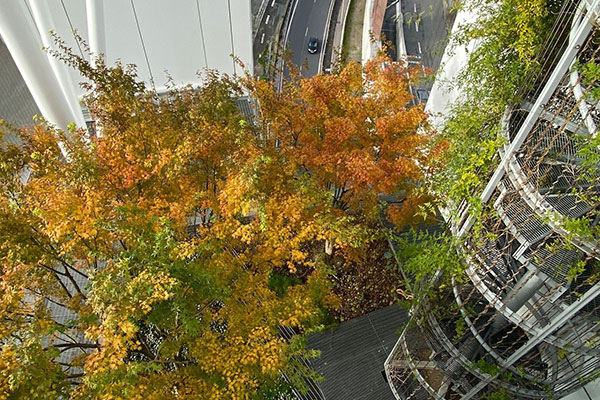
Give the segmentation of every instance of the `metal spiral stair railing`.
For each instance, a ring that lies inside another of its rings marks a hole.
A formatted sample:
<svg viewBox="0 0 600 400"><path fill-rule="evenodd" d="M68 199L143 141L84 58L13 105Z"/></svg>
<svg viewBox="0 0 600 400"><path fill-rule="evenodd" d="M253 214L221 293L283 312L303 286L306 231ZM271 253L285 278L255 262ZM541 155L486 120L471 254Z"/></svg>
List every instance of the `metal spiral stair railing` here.
<svg viewBox="0 0 600 400"><path fill-rule="evenodd" d="M600 366L600 284L593 280L599 256L597 240L571 233L564 221L583 220L595 224L600 222L600 206L582 195L600 193L600 175L582 179L576 173L582 161L578 148L580 137L594 137L600 124L600 106L586 94L600 85L585 80L578 68L583 62L599 60L600 34L597 28L599 0L586 0L579 3L564 52L542 90L534 94L538 99L526 99L518 109L508 110L503 121L503 128L508 144L500 150L500 164L482 194L483 203L490 201L496 214L483 221L478 237L465 236L466 282L453 281L450 300L458 306L443 317L436 315L432 304L422 304L414 311L413 326L405 330L396 348L385 363L388 376L404 377L390 381L397 399L420 399L427 395L436 399L476 399L485 387L500 389L513 398L532 399L557 398L570 393L598 376ZM468 232L473 222L465 202L452 232L461 236ZM444 374L444 391L431 382L431 369ZM411 330L416 331L424 338L417 346L409 340ZM498 366L485 371L486 364ZM459 320L465 327L458 333Z"/></svg>

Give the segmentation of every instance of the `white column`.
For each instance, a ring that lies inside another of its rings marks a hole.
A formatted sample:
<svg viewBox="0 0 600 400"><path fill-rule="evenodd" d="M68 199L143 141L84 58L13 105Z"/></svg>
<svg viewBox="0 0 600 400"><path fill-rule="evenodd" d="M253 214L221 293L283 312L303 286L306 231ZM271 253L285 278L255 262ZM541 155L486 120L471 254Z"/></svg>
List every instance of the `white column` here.
<svg viewBox="0 0 600 400"><path fill-rule="evenodd" d="M105 26L104 17L104 4L103 0L86 0L86 9L88 32L88 37L91 54L91 59L89 59L94 67L95 62L95 58L101 54L106 54Z"/></svg>
<svg viewBox="0 0 600 400"><path fill-rule="evenodd" d="M68 70L69 67L55 57L46 52L47 57L51 68L62 90L63 95L70 108L78 127L86 127L78 96L75 89L76 87ZM50 31L55 31L55 25L52 19L51 13L46 0L30 0L29 2L34 20L39 32L43 46L49 49L58 50L50 36Z"/></svg>
<svg viewBox="0 0 600 400"><path fill-rule="evenodd" d="M41 49L42 44L39 39L37 30L30 17L23 1L15 0L0 0L0 34L43 116L51 123L64 130L77 119L63 95L62 90L53 72L47 57Z"/></svg>

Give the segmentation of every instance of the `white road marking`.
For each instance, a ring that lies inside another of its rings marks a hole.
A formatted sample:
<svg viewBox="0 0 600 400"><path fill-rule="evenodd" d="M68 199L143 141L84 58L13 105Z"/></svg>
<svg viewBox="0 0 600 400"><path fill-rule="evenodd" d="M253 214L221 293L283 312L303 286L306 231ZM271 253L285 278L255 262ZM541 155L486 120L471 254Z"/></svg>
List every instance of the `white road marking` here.
<svg viewBox="0 0 600 400"><path fill-rule="evenodd" d="M273 7L274 7L275 3L276 0L273 0L270 6Z"/></svg>
<svg viewBox="0 0 600 400"><path fill-rule="evenodd" d="M416 43L418 44L418 50L419 54L422 54L421 44L420 42ZM264 34L263 35L264 37Z"/></svg>
<svg viewBox="0 0 600 400"><path fill-rule="evenodd" d="M270 15L267 15L265 23L265 25L268 25L270 19Z"/></svg>
<svg viewBox="0 0 600 400"><path fill-rule="evenodd" d="M413 4L414 8L413 6L414 10L414 14L415 13L417 12L417 8L416 3Z"/></svg>
<svg viewBox="0 0 600 400"><path fill-rule="evenodd" d="M291 25L294 18L298 3L298 1L297 0L294 4L294 8L293 8L291 17L286 30L286 33L284 41L285 45L285 48L287 48L288 38L290 30Z"/></svg>
<svg viewBox="0 0 600 400"><path fill-rule="evenodd" d="M417 33L419 30L419 25L418 20L415 24L415 27Z"/></svg>
<svg viewBox="0 0 600 400"><path fill-rule="evenodd" d="M261 39L260 43L263 44L265 35L265 33L263 33L261 37Z"/></svg>
<svg viewBox="0 0 600 400"><path fill-rule="evenodd" d="M317 73L321 73L322 71L323 63L325 52L323 48L322 47L320 54L318 67L317 65ZM330 23L328 21L325 25L322 38L322 43L325 43L327 35L327 29L329 29L329 27ZM328 15L331 16L331 14L335 0L330 0L330 6Z"/></svg>
<svg viewBox="0 0 600 400"><path fill-rule="evenodd" d="M304 37L305 36L306 37L308 33L308 28L307 26L305 33Z"/></svg>

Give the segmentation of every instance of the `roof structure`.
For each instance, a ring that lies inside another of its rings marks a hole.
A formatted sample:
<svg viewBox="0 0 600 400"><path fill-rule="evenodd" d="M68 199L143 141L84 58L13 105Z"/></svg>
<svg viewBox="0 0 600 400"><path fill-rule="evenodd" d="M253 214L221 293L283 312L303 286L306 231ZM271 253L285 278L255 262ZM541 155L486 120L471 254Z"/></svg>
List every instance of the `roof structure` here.
<svg viewBox="0 0 600 400"><path fill-rule="evenodd" d="M333 330L313 335L308 338L308 348L321 351L321 357L311 361L313 368L326 379L318 384L326 400L395 400L383 372L383 364L399 337L399 331L408 320L408 312L397 305L392 305L379 310L375 311L343 323Z"/></svg>

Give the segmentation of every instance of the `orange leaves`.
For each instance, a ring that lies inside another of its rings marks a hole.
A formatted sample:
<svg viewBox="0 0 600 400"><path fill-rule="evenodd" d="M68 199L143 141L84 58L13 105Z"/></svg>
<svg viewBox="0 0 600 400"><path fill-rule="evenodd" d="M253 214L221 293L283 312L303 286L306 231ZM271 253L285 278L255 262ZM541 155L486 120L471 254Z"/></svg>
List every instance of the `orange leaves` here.
<svg viewBox="0 0 600 400"><path fill-rule="evenodd" d="M264 124L270 127L269 133L282 144L281 150L289 160L306 169L323 189L332 184L347 191L345 195L347 204L374 203L369 198L378 193L391 194L408 188L422 177L421 162L425 156L421 151L429 136L418 132L425 128L426 115L421 106L413 106L409 86L419 72L416 68L408 68L381 55L362 68L357 64L349 64L339 74L321 75L287 85L282 95L274 96L263 90L256 90L254 94L260 102L268 102L269 110L262 115Z"/></svg>
<svg viewBox="0 0 600 400"><path fill-rule="evenodd" d="M398 229L401 229L407 226L415 225L419 222L424 223L423 219L416 216L416 214L420 211L420 207L430 199L426 197L412 197L403 201L401 206L395 205L391 205L388 209L388 214L391 220Z"/></svg>
<svg viewBox="0 0 600 400"><path fill-rule="evenodd" d="M421 107L412 107L407 86L414 72L381 57L364 68L352 63L336 75L322 75L288 85L283 93L276 93L271 85L248 77L244 82L210 75L206 84L157 98L121 69L102 66L87 72L96 87L87 100L102 134L89 142L82 131L68 137L41 126L21 136L23 147L0 148L0 175L5 181L0 187L0 258L3 264L0 279L0 303L5 321L0 338L12 333L85 332L87 348L66 363L85 367L74 396L115 400L121 396L137 399L186 398L247 399L258 394L263 384L274 380L286 365L290 345L279 338L278 326L282 324L304 330L316 325L325 307L338 307L340 300L332 294L326 263L340 255L347 261L360 258L373 235L364 220L376 220L380 193L410 192L420 176L421 147L428 139L420 133L426 117ZM234 100L243 84L259 104L259 115L252 121L242 120ZM70 319L54 325L48 304L59 304ZM27 186L14 177L27 163L32 173ZM69 152L69 161L61 158L58 141ZM40 320L35 324L17 314L33 314ZM39 301L23 302L29 295L41 296Z"/></svg>

